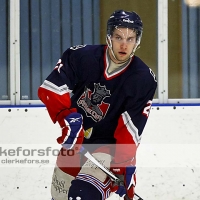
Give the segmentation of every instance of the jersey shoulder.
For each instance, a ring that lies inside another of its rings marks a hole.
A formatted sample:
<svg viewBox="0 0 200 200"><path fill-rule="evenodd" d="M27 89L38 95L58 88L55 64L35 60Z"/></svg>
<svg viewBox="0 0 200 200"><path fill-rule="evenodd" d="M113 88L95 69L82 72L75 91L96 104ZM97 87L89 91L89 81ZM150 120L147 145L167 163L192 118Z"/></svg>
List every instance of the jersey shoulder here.
<svg viewBox="0 0 200 200"><path fill-rule="evenodd" d="M143 91L145 92L156 88L157 86L157 81L156 76L152 69L147 66L139 57L135 56L133 59L133 60L130 67L129 75L126 80L126 84L124 84L130 86L125 90L129 92L127 93L131 93L132 88L133 88L138 91Z"/></svg>
<svg viewBox="0 0 200 200"><path fill-rule="evenodd" d="M142 61L139 57L135 56L132 62L132 68L131 66L132 72L132 73L138 77L138 79L144 80L144 78L150 81L151 80L155 82L157 82L155 73L153 71L147 64Z"/></svg>
<svg viewBox="0 0 200 200"><path fill-rule="evenodd" d="M69 48L65 51L63 55L65 56L69 56L76 59L80 58L84 56L98 56L102 55L102 54L104 50L104 46L106 45L75 45L77 46L73 46Z"/></svg>
<svg viewBox="0 0 200 200"><path fill-rule="evenodd" d="M104 45L78 45L80 46L71 47L66 50L63 55L61 59L63 64L66 71L73 71L73 74L77 74L76 75L77 80L84 82L87 81L96 80L99 75L102 69L102 65L100 65L100 61L103 57L104 53Z"/></svg>

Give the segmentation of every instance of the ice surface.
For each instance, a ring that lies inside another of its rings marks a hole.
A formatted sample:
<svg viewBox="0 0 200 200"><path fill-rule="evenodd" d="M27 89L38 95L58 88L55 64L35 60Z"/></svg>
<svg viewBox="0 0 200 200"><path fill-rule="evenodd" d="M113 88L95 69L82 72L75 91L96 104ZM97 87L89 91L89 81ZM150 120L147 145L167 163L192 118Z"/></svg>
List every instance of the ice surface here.
<svg viewBox="0 0 200 200"><path fill-rule="evenodd" d="M147 124L144 130L143 135L142 142L138 150L137 159L137 183L136 192L146 200L164 200L168 199L173 200L196 200L200 199L200 191L199 193L200 184L200 125L199 121L200 117L200 107L191 106L187 107L177 106L176 108L169 106L164 107L152 107L150 116ZM1 161L5 158L5 153L2 153L3 148L12 149L18 146L43 148L50 146L54 148L61 148L56 143L56 139L60 133L60 129L58 125L52 123L45 108L40 108L12 108L9 113L8 108L0 108L0 140L1 146L0 167L0 199L13 200L32 200L36 199L47 200L51 199L50 194L51 178L56 158L56 156L49 156L50 164L21 165L17 164L3 164ZM114 195L108 200L119 200L118 195ZM6 157L8 159L15 159L11 152ZM29 159L38 159L39 157L26 156Z"/></svg>

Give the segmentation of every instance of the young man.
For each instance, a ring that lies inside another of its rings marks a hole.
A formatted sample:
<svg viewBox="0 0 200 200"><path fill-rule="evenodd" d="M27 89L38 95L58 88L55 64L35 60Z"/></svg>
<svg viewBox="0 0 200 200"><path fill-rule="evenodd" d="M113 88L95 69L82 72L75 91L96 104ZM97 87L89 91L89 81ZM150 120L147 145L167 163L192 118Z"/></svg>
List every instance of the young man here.
<svg viewBox="0 0 200 200"><path fill-rule="evenodd" d="M143 29L143 25L139 16L134 12L129 12L121 10L117 10L109 18L107 24L107 45L83 45L72 47L66 50L58 62L55 68L39 88L38 95L41 100L46 106L51 118L54 123L58 122L62 129L62 134L57 140L62 146L56 165L53 176L51 193L54 200L90 200L88 199L103 200L109 197L110 191L114 191L122 197L126 195L132 200L134 195L136 164L136 151L141 139L142 132L144 128L148 118L153 97L157 86L157 82L154 74L150 68L139 58L134 54L140 43ZM124 178L124 186L116 186L111 181L100 169L96 167L88 160L81 159L79 149L81 145L85 145L96 158L111 170L115 174Z"/></svg>

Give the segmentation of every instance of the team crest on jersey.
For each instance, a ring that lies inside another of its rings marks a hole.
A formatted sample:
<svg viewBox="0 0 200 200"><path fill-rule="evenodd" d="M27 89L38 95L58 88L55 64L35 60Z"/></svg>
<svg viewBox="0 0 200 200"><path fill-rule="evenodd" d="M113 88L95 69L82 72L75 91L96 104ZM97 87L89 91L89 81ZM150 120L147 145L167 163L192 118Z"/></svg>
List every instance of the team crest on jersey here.
<svg viewBox="0 0 200 200"><path fill-rule="evenodd" d="M94 89L93 93L90 89L86 88L84 92L78 100L77 103L77 105L83 109L88 117L90 117L95 121L97 122L102 120L105 116L109 108L110 104L104 102L104 99L111 96L110 91L111 90L107 90L105 86L101 86L98 82L98 84L94 83Z"/></svg>

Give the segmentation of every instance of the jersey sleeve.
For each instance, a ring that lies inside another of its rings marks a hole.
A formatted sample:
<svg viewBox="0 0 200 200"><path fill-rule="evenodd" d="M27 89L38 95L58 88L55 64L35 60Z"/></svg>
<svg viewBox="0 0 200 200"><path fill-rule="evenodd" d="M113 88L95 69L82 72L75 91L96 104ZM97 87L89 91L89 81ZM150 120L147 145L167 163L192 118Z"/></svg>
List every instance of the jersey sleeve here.
<svg viewBox="0 0 200 200"><path fill-rule="evenodd" d="M142 87L138 86L136 97L137 99L136 101L134 95L129 97L126 104L124 112L121 114L118 120L118 124L114 134L114 136L116 140L116 145L114 158L114 162L117 163L128 163L126 162L130 161L130 163L135 164L136 160L136 152L141 140L143 130L146 124L149 114L152 102L152 100L154 96L157 85L155 78L154 80L150 75L150 81L146 81L146 82Z"/></svg>
<svg viewBox="0 0 200 200"><path fill-rule="evenodd" d="M69 112L74 112L75 110L76 109L71 109L71 103L70 94L72 91L77 81L77 77L75 71L76 71L74 67L75 65L71 55L74 51L70 49L67 49L62 56L58 61L55 68L54 69L39 88L38 91L38 96L43 103L44 103L53 122L56 123L57 120L58 122L58 116L60 113L65 114ZM61 111L66 111L64 112Z"/></svg>

